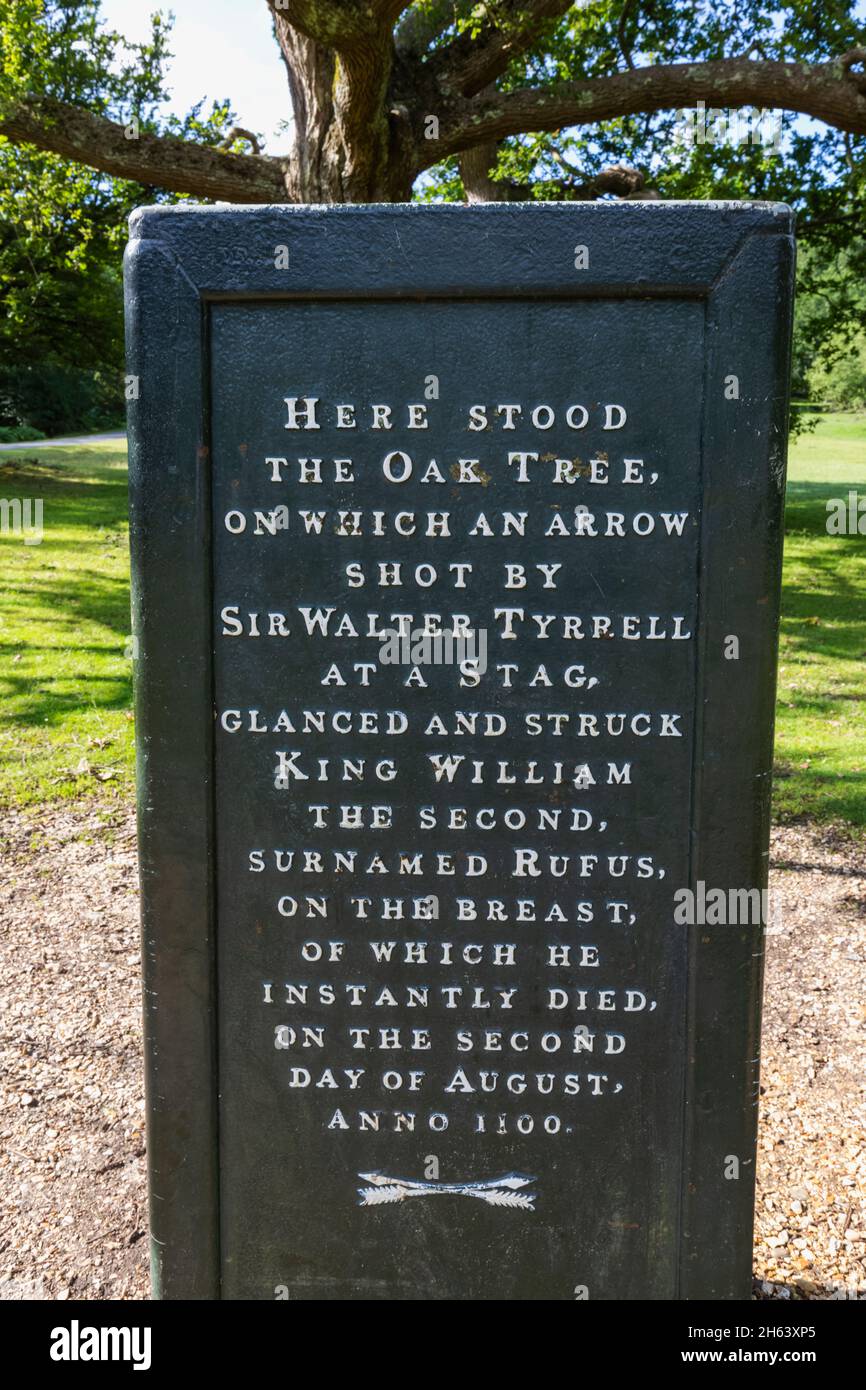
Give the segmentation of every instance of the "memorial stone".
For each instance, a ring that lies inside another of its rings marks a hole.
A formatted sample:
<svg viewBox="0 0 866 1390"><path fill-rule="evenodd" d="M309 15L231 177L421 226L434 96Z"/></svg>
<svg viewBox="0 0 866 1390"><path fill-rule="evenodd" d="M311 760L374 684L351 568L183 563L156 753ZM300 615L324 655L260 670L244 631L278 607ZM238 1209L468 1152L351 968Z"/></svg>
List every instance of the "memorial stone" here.
<svg viewBox="0 0 866 1390"><path fill-rule="evenodd" d="M162 1298L332 1300L745 1299L750 1289L763 921L752 909L766 886L793 252L791 212L777 204L639 204L145 209L133 215L127 265L131 502L154 1294Z"/></svg>

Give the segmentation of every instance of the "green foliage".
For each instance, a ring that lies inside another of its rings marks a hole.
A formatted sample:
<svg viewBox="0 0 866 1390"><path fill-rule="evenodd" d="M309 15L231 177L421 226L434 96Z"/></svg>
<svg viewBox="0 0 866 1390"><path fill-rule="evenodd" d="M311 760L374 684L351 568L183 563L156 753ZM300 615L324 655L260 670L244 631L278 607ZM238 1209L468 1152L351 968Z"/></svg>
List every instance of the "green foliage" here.
<svg viewBox="0 0 866 1390"><path fill-rule="evenodd" d="M809 373L810 393L813 399L824 402L836 408L866 409L866 333L861 332L848 344L846 354L836 359L834 366L818 365Z"/></svg>
<svg viewBox="0 0 866 1390"><path fill-rule="evenodd" d="M0 426L0 443L8 443L34 441L44 437L40 431L26 426Z"/></svg>
<svg viewBox="0 0 866 1390"><path fill-rule="evenodd" d="M106 28L101 17L99 0L5 0L0 25L0 89L4 103L26 94L52 96L116 118L135 115L141 121L152 122L157 105L165 99L164 68L168 56L167 39L170 25L159 11L151 16L151 35L145 43L131 44L116 32Z"/></svg>
<svg viewBox="0 0 866 1390"><path fill-rule="evenodd" d="M556 132L512 137L501 145L496 176L531 187L533 197L567 197L604 169L621 162L644 172L648 186L665 198L770 199L789 203L800 215L800 234L828 260L866 223L866 141L802 118L784 116L779 149L769 143L685 142L679 112L665 112L650 116L630 116ZM609 76L632 65L712 60L748 55L769 60L821 63L866 43L866 27L857 17L857 0L793 0L785 4L763 4L756 0L718 0L710 7L701 0L680 0L675 4L644 0L588 0L548 26L533 50L515 59L500 85L506 90ZM455 161L451 160L422 177L423 198L452 201L461 195ZM457 6L450 36L477 23L479 6Z"/></svg>
<svg viewBox="0 0 866 1390"><path fill-rule="evenodd" d="M168 47L172 17L159 11L152 13L150 38L137 45L106 26L100 12L100 0L5 0L0 15L0 111L24 95L47 95L127 124L135 117L141 130L179 135L192 141L214 146L222 142L236 118L228 101L214 102L210 114L203 117L201 102L184 117L160 117L160 107L167 99L166 70L172 55Z"/></svg>
<svg viewBox="0 0 866 1390"><path fill-rule="evenodd" d="M793 371L795 390L818 401L843 407L859 407L866 402L866 241L862 236L852 238L842 250L807 244L800 248L798 271L798 293L795 322Z"/></svg>
<svg viewBox="0 0 866 1390"><path fill-rule="evenodd" d="M119 189L90 171L27 147L17 148L0 141L0 293L6 310L0 323L0 424L36 427L43 431L97 428L122 416L122 295L119 272L124 214L127 206Z"/></svg>
<svg viewBox="0 0 866 1390"><path fill-rule="evenodd" d="M119 270L125 214L132 201L121 188L89 171L28 147L18 149L0 141L0 291L5 311L0 324L0 425L30 425L49 433L58 430L97 428L122 417L122 293Z"/></svg>
<svg viewBox="0 0 866 1390"><path fill-rule="evenodd" d="M0 324L0 426L52 433L93 430L119 424L124 413L121 262L128 214L140 203L178 200L158 190L107 176L28 146L15 146L0 136L0 296L5 310ZM170 24L162 14L153 14L150 39L133 45L101 23L99 0L8 0L0 14L0 107L23 93L48 94L126 123L135 118L142 130L167 131L197 143L215 145L223 141L235 117L228 101L215 102L206 114L201 102L184 117L159 118L158 109L164 98Z"/></svg>
<svg viewBox="0 0 866 1390"><path fill-rule="evenodd" d="M647 186L664 199L760 199L786 202L798 212L798 308L794 342L794 385L796 394L818 393L823 400L850 406L863 400L862 328L866 320L866 240L866 141L803 118L783 116L778 143L771 123L736 130L745 142L704 140L704 126L689 144L679 112L627 117L562 131L513 137L501 144L493 176L522 187L525 196L541 199L580 197L591 178L612 165L625 164L643 172ZM566 80L609 76L632 65L710 60L737 55L784 61L821 63L866 43L866 31L853 0L797 0L781 5L721 0L709 7L697 0L668 4L645 0L590 0L548 27L535 49L515 60L502 83L505 90ZM456 159L450 159L420 179L418 195L424 201L460 201L464 195ZM456 6L449 37L478 23L478 6ZM794 416L794 429L809 427L807 418ZM722 133L708 112L709 135Z"/></svg>
<svg viewBox="0 0 866 1390"><path fill-rule="evenodd" d="M665 198L762 198L789 202L799 213L799 300L794 344L795 392L853 405L863 396L862 336L866 271L866 142L801 118L785 117L779 149L760 143L684 142L677 112L648 116L625 117L563 131L514 137L500 146L495 173L540 199L576 196L598 172L622 162L642 171L649 187ZM127 214L137 203L178 200L175 195L112 178L0 138L0 294L5 310L0 329L0 426L50 430L94 428L120 418L122 365L119 267ZM587 0L545 26L534 48L514 60L499 85L505 90L609 75L636 64L710 60L735 54L790 61L823 62L866 42L855 0L797 0L771 7L756 0L719 0L710 8L701 0ZM26 93L54 96L125 123L135 118L143 131L166 132L208 147L223 145L236 118L227 99L182 115L163 116L172 17L156 13L146 42L132 44L101 22L99 0L6 0L0 11L0 110ZM398 41L428 53L460 37L476 38L492 13L489 5L464 0L419 0L400 19ZM420 179L416 196L423 201L461 201L465 192L453 158ZM242 153L246 142L237 136L229 148ZM526 18L517 6L512 23Z"/></svg>

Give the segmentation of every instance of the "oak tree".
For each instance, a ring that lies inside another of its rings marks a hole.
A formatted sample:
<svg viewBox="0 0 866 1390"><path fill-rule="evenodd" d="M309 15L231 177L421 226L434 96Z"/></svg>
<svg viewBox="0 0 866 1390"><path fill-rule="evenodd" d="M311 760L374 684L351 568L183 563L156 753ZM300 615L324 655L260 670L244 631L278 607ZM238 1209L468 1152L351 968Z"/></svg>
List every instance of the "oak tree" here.
<svg viewBox="0 0 866 1390"><path fill-rule="evenodd" d="M270 11L276 43L274 80L285 83L286 112L293 120L294 146L290 156L268 154L255 134L233 127L219 143L157 122L152 106L164 53L164 25L155 31L154 47L123 63L117 57L135 52L99 25L95 0L6 0L0 35L0 135L138 184L201 198L245 203L406 201L422 173L454 160L469 198L642 196L654 157L670 143L670 116L682 109L728 110L749 107L797 114L821 122L854 161L866 131L866 34L846 0L795 0L781 4L655 0L416 0L260 0ZM612 145L645 155L643 160L599 161Z"/></svg>

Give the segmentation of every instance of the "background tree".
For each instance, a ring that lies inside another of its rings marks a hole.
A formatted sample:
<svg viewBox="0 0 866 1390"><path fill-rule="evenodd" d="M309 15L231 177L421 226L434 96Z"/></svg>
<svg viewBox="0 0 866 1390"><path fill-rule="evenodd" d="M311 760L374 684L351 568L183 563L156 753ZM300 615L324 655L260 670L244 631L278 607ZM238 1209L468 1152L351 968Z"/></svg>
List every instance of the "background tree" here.
<svg viewBox="0 0 866 1390"><path fill-rule="evenodd" d="M743 0L678 0L612 0L575 4L562 0L420 0L412 5L395 0L267 0L287 80L287 110L294 118L295 144L291 157L268 156L253 139L247 154L195 139L193 132L159 128L151 115L164 52L164 24L155 23L153 43L120 56L122 40L98 27L96 0L7 0L0 32L0 133L124 179L199 197L250 202L352 202L409 199L417 176L443 159L458 156L471 197L509 191L509 181L492 173L498 145L527 133L550 135L577 126L584 137L570 152L586 149L586 131L598 131L600 153L611 140L619 151L621 134L650 157L669 141L669 113L704 102L708 108L773 107L813 117L843 135L866 136L866 36L848 0L794 0L782 5ZM555 196L592 197L598 192L598 168L575 166L555 139L529 145L534 179L545 176ZM617 187L611 175L600 191L640 191ZM131 136L132 117L142 128Z"/></svg>
<svg viewBox="0 0 866 1390"><path fill-rule="evenodd" d="M594 0L572 5L561 0L415 0L267 0L275 36L274 81L283 83L295 141L290 156L268 154L261 136L239 126L227 100L181 118L164 116L168 23L157 14L148 43L132 45L100 23L98 0L5 0L0 21L0 273L13 295L14 323L25 325L28 292L35 316L70 305L60 294L63 273L85 274L94 291L83 307L99 319L103 272L114 262L126 210L135 203L184 197L245 203L400 201L411 199L769 198L787 201L800 212L799 235L808 247L803 274L818 307L799 319L813 336L801 343L802 379L826 353L831 358L856 330L856 287L864 272L864 171L866 167L866 27L857 20L854 0L792 0L783 4L741 0ZM713 113L748 109L785 113L779 140L750 135L736 144ZM706 110L706 138L684 141L683 111ZM60 269L55 299L38 267L53 258Z"/></svg>
<svg viewBox="0 0 866 1390"><path fill-rule="evenodd" d="M121 259L129 212L140 203L178 199L182 195L102 173L29 144L0 139L0 439L115 427L123 422L122 362L123 355ZM167 26L156 15L148 43L132 46L100 26L98 3L11 5L0 26L0 104L24 86L45 84L39 74L49 66L52 86L65 102L100 108L118 115L132 109L145 124L156 127L155 111L165 98L163 75L167 60ZM170 119L165 127L198 144L214 146L225 140L234 118L228 103L222 102L205 117L199 104L182 120Z"/></svg>

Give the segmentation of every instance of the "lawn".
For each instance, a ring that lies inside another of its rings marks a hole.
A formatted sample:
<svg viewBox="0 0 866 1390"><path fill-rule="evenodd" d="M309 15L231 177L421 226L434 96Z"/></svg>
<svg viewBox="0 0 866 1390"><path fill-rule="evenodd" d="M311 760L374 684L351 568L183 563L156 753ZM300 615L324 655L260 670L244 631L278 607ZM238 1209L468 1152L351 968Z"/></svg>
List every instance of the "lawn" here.
<svg viewBox="0 0 866 1390"><path fill-rule="evenodd" d="M0 535L0 804L36 804L98 791L105 802L132 795L133 772L127 500L126 445L120 440L85 447L0 451L0 497L42 499L44 536L40 544L25 545L20 536Z"/></svg>
<svg viewBox="0 0 866 1390"><path fill-rule="evenodd" d="M97 792L106 806L132 796L133 774L125 446L120 441L77 448L0 451L0 497L43 499L44 539L39 545L25 545L20 537L0 535L0 804L30 805ZM866 536L828 535L826 501L854 490L866 495L866 415L821 416L815 432L796 438L790 455L776 754L775 817L783 822L804 817L866 828Z"/></svg>
<svg viewBox="0 0 866 1390"><path fill-rule="evenodd" d="M813 433L799 436L792 443L789 460L777 718L774 816L781 821L803 818L845 822L864 829L866 823L866 535L828 535L826 500L847 497L851 490L866 498L866 415L823 415Z"/></svg>

